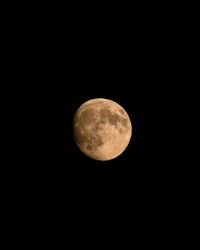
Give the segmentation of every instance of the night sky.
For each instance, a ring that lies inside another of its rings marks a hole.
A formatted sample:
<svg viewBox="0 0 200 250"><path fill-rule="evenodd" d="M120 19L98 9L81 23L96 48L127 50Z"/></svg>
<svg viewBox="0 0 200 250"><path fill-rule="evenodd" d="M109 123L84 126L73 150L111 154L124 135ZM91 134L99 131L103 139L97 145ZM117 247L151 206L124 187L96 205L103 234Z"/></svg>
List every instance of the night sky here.
<svg viewBox="0 0 200 250"><path fill-rule="evenodd" d="M109 233L109 224L114 227L121 223L128 229L134 225L134 230L142 239L142 233L144 228L150 231L156 220L159 229L160 216L165 224L170 218L174 206L181 195L179 183L184 180L180 177L184 170L179 164L177 153L178 132L180 128L175 121L182 107L173 105L180 91L174 87L179 80L181 68L177 62L182 54L177 37L177 30L174 24L170 26L167 18L162 18L162 13L153 16L146 7L122 16L107 13L107 20L101 15L95 19L96 14L92 12L90 17L86 15L81 19L76 18L77 13L70 16L65 13L48 19L42 13L40 21L36 24L33 18L31 23L20 21L26 26L20 30L21 24L12 29L17 31L13 36L16 42L13 54L15 59L11 62L17 65L12 73L15 78L14 82L25 82L21 90L27 100L22 102L22 108L29 102L32 103L22 115L25 120L22 127L26 132L26 140L23 144L25 148L17 156L22 158L12 166L12 177L16 184L16 198L19 193L24 201L39 210L43 209L43 215L49 224L52 215L66 225L71 220L70 226L76 228L76 223L82 222L80 228L84 231L90 220L91 228L102 221ZM132 138L126 150L119 156L113 160L102 162L91 159L83 154L75 144L72 131L73 116L80 105L93 98L108 98L120 104L127 111L132 123ZM17 116L15 123L20 120ZM24 37L21 42L19 38Z"/></svg>
<svg viewBox="0 0 200 250"><path fill-rule="evenodd" d="M158 41L162 32L158 35L156 30L152 29L141 21L133 30L130 26L116 26L111 29L102 30L100 23L93 27L91 34L91 28L83 27L81 23L73 25L78 29L68 29L66 34L59 35L59 45L53 50L51 59L44 69L48 76L49 86L44 91L45 99L44 112L41 116L46 121L44 129L45 139L43 149L44 170L43 175L48 174L47 181L51 183L52 189L56 188L61 195L68 194L73 197L88 197L90 202L104 196L107 200L129 197L131 201L136 198L139 204L161 197L167 190L167 180L169 176L173 176L171 166L168 166L168 148L170 136L166 127L170 124L167 99L170 91L169 78L172 76L168 72L166 56L169 56L169 51L163 49L164 44ZM73 117L78 107L83 103L91 98L108 98L122 105L129 115L132 122L133 132L129 146L123 154L111 161L103 162L92 160L79 151L73 140L72 127Z"/></svg>

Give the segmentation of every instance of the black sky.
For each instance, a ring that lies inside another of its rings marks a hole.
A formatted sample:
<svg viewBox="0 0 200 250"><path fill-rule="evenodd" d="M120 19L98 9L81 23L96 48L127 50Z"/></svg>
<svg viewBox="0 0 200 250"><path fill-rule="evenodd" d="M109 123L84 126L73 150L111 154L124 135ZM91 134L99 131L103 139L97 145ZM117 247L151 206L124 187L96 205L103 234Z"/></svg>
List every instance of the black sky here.
<svg viewBox="0 0 200 250"><path fill-rule="evenodd" d="M150 231L156 217L159 225L159 215L167 221L170 217L170 204L175 204L180 196L179 184L182 168L178 164L178 160L173 158L177 153L176 146L177 137L173 135L179 130L175 122L179 109L172 105L177 96L176 84L179 79L180 64L176 63L182 54L177 37L177 28L162 17L162 13L153 14L143 7L139 10L133 9L133 13L123 15L113 12L105 18L100 15L95 18L95 12L91 17L77 18L78 14L66 15L66 13L48 18L42 13L40 21L36 22L34 17L29 23L22 20L23 29L21 24L14 27L13 39L15 39L14 58L12 62L15 66L17 72L11 72L18 81L25 83L22 89L27 102L22 101L22 107L28 102L32 103L22 115L26 119L22 129L27 130L26 135L25 149L21 150L22 160L17 161L18 168L12 166L13 178L21 189L16 191L26 201L44 208L44 215L52 213L67 224L68 219L84 221L83 226L88 223L87 218L100 220L109 219L114 227L121 221L126 223L132 221L128 228L135 223L135 230L139 232L144 224ZM73 140L72 125L74 115L79 106L86 101L93 98L107 98L117 102L126 110L132 122L133 132L130 143L124 153L115 159L104 162L92 160L79 151ZM76 223L72 222L72 226L76 227ZM46 216L48 223L52 222Z"/></svg>
<svg viewBox="0 0 200 250"><path fill-rule="evenodd" d="M43 129L44 133L43 157L44 167L42 175L48 174L50 179L63 190L69 188L77 194L83 191L103 194L107 196L111 192L116 196L121 192L126 196L134 194L139 197L151 193L166 191L165 184L169 175L171 175L171 169L165 167L168 161L166 148L169 142L170 138L166 128L169 122L167 118L169 114L169 104L168 95L173 90L169 80L174 73L169 69L173 64L168 43L165 38L166 32L163 32L165 23L159 23L133 17L132 21L127 16L127 22L110 23L92 23L90 19L83 22L72 21L73 25L67 24L65 32L61 32L64 26L58 27L52 31L45 30L43 49L39 50L41 59L37 61L37 67L42 69L42 73L37 72L41 83L45 82L45 87L41 84L41 96L43 103L41 110L41 119L46 121ZM127 150L120 156L112 161L100 162L90 159L81 153L74 143L72 131L72 121L77 108L84 102L92 98L99 97L111 99L123 106L130 116L133 126L133 135ZM48 34L53 34L51 42L47 41Z"/></svg>

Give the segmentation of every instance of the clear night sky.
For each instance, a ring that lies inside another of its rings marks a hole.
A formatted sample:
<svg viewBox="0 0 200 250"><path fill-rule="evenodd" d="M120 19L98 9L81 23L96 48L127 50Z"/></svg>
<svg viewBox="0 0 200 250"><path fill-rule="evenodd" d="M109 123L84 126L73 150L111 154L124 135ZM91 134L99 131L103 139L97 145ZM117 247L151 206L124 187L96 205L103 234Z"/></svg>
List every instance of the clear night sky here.
<svg viewBox="0 0 200 250"><path fill-rule="evenodd" d="M106 35L103 31L95 29L92 37L87 30L83 30L80 24L78 35L69 37L65 47L66 36L57 50L62 53L54 63L55 67L49 78L51 85L47 89L46 96L50 104L46 103L46 109L45 113L51 121L47 124L46 159L45 167L50 169L49 174L57 184L70 189L74 192L99 193L109 197L110 192L116 196L120 193L126 196L135 195L141 198L139 194L146 195L150 192L161 192L159 186L164 184L168 175L164 166L166 162L166 151L163 146L168 136L167 132L162 125L168 121L162 120L167 108L165 101L167 93L167 75L160 60L160 47L149 38L157 35L150 32L146 26L147 31L144 35L140 29L135 30L135 35L128 32L128 28L114 29L110 32L106 31ZM124 107L131 119L133 127L133 133L131 141L125 152L116 159L105 162L98 162L87 157L80 152L73 141L72 128L72 122L75 111L84 102L90 99L99 97L112 99ZM149 39L148 44L145 39ZM74 34L72 30L70 34Z"/></svg>
<svg viewBox="0 0 200 250"><path fill-rule="evenodd" d="M172 105L176 95L174 87L179 78L179 73L174 77L174 71L178 72L175 53L173 49L176 32L172 35L172 41L168 33L173 29L166 29L168 17L161 22L161 17L155 18L147 8L145 14L143 6L140 11L135 10L121 19L117 12L117 18L110 18L110 13L105 23L102 15L93 23L95 14L90 18L85 17L81 20L75 17L70 17L65 13L54 19L51 14L50 22L48 18L38 22L38 28L34 21L20 32L26 37L18 42L17 38L21 36L19 29L23 25L16 26L16 34L12 40L16 40L16 65L20 65L13 74L15 78L14 83L21 80L25 82L22 90L28 101L22 103L23 108L30 101L31 106L23 116L26 120L22 127L27 129L25 149L20 151L24 164L19 161L12 167L13 178L21 189L16 191L16 198L19 193L27 205L29 199L31 206L38 206L38 212L42 207L48 223L51 223L52 215L65 225L72 219L71 228L76 227L75 220L82 221L83 232L90 218L92 228L94 218L101 224L102 219L105 232L108 220L114 228L121 221L123 225L122 230L127 226L127 232L131 226L142 237L141 229L148 228L149 232L157 219L159 226L160 214L165 221L171 218L168 208L169 201L174 204L178 195L177 181L182 170L171 156L176 154L176 137L171 132L180 130L173 119L178 113ZM126 150L118 157L112 160L103 162L91 159L80 152L73 139L72 128L73 117L78 107L86 101L93 98L108 98L120 104L127 112L132 122L133 131L131 140ZM23 47L24 53L23 64L19 62L18 58L22 58L22 50L19 46ZM13 123L19 122L19 117Z"/></svg>

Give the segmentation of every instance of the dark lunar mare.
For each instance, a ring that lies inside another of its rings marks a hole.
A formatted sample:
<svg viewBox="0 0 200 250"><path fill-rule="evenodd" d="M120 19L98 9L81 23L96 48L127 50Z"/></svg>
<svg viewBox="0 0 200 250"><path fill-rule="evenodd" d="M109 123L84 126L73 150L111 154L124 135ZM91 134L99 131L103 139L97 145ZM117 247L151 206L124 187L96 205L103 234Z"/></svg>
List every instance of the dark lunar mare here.
<svg viewBox="0 0 200 250"><path fill-rule="evenodd" d="M80 116L76 115L75 115L73 127L74 137L78 145L88 145L85 147L89 150L91 150L95 151L99 146L103 145L103 142L101 138L97 133L100 129L99 125L101 123L96 121L95 111L91 108L83 111L82 111ZM94 124L93 129L92 127L90 131L85 127L92 124Z"/></svg>
<svg viewBox="0 0 200 250"><path fill-rule="evenodd" d="M100 111L101 119L105 121L107 118L108 120L112 125L117 126L117 123L120 122L121 122L124 127L128 127L128 120L127 118L123 118L115 113L114 114L107 108L102 108L104 109L100 109ZM119 110L121 114L125 115L125 112L121 109Z"/></svg>

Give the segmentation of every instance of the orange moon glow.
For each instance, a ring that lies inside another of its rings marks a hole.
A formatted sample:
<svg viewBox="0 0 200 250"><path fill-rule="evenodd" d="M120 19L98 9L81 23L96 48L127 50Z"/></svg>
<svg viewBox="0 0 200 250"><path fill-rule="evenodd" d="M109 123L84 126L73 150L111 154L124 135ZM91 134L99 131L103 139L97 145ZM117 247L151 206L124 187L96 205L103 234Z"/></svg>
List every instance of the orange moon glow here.
<svg viewBox="0 0 200 250"><path fill-rule="evenodd" d="M85 102L79 107L74 116L73 125L73 131L75 142L80 150L89 157L96 160L104 161L113 159L119 156L127 147L130 141L132 134L132 128L131 121L126 111L117 103L111 100L102 98L96 98Z"/></svg>

